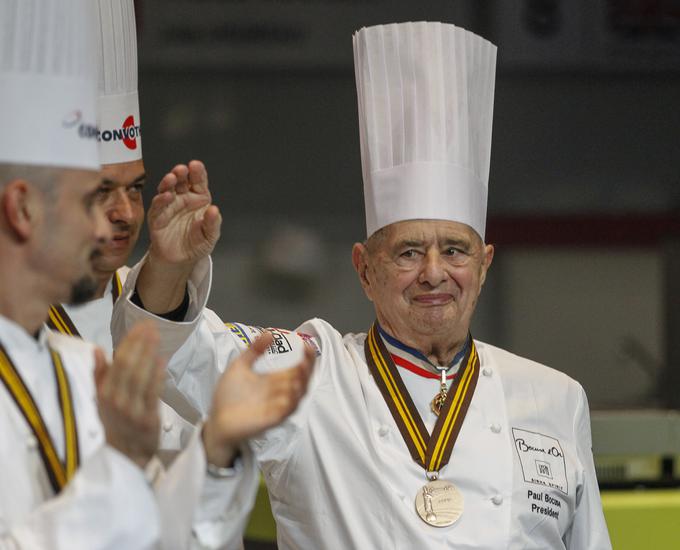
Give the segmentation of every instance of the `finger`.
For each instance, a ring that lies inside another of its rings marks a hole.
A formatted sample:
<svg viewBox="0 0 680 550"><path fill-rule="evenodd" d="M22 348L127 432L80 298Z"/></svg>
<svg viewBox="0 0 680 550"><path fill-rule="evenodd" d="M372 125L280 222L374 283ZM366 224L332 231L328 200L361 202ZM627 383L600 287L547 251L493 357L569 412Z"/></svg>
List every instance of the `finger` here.
<svg viewBox="0 0 680 550"><path fill-rule="evenodd" d="M157 406L165 379L167 362L157 356L154 361L154 366L152 370L152 375L146 389L144 396L146 407L150 410Z"/></svg>
<svg viewBox="0 0 680 550"><path fill-rule="evenodd" d="M161 180L157 188L157 193L162 193L168 191L173 191L177 183L177 176L171 172L166 174Z"/></svg>
<svg viewBox="0 0 680 550"><path fill-rule="evenodd" d="M245 350L239 357L238 361L250 368L251 368L259 357L264 354L273 341L273 336L268 332L266 331L253 341L250 347Z"/></svg>
<svg viewBox="0 0 680 550"><path fill-rule="evenodd" d="M97 346L94 350L94 359L95 367L94 372L95 384L98 396L103 390L104 384L106 380L109 366L106 360L103 350Z"/></svg>
<svg viewBox="0 0 680 550"><path fill-rule="evenodd" d="M205 239L211 242L215 242L219 239L222 221L222 217L218 207L214 205L210 205L203 214L203 219L201 229Z"/></svg>
<svg viewBox="0 0 680 550"><path fill-rule="evenodd" d="M115 402L118 407L139 407L136 402L141 394L139 384L143 382L146 377L144 369L148 367L150 348L154 348L153 338L158 335L151 321L135 324L120 346L113 363L113 370L115 374Z"/></svg>
<svg viewBox="0 0 680 550"><path fill-rule="evenodd" d="M189 183L193 191L199 193L208 193L208 176L207 171L203 163L197 160L191 160L188 166L189 170Z"/></svg>
<svg viewBox="0 0 680 550"><path fill-rule="evenodd" d="M179 193L186 193L189 189L189 182L188 178L189 174L189 169L186 165L178 164L172 169L172 173L177 177L176 192Z"/></svg>
<svg viewBox="0 0 680 550"><path fill-rule="evenodd" d="M130 358L133 362L130 369L131 375L128 390L132 413L138 417L142 417L149 413L147 409L147 403L158 396L157 372L158 366L157 354L159 339L158 333L153 325L145 328L139 339L140 346L134 349L136 355Z"/></svg>

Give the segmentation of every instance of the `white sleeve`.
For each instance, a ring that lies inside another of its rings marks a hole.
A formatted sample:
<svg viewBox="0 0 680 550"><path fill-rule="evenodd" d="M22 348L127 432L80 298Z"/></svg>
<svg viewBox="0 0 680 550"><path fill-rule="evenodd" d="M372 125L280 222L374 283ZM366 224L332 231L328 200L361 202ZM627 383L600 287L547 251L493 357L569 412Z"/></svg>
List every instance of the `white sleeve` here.
<svg viewBox="0 0 680 550"><path fill-rule="evenodd" d="M611 550L611 544L602 508L592 452L592 442L589 412L587 398L584 390L580 387L579 402L574 420L574 427L579 459L583 467L583 483L576 495L576 507L573 523L565 538L566 547L570 550Z"/></svg>
<svg viewBox="0 0 680 550"><path fill-rule="evenodd" d="M155 548L160 537L160 520L154 496L142 470L111 447L104 446L83 463L74 477L59 495L34 510L25 522L20 525L4 526L4 530L0 530L0 550L46 550L118 550L123 548L130 550Z"/></svg>

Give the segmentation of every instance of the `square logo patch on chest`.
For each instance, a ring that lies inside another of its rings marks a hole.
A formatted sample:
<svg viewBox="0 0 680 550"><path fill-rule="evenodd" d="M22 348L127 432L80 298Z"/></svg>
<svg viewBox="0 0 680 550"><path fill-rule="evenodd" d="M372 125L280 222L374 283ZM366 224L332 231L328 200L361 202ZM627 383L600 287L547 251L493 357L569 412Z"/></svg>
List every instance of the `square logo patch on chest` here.
<svg viewBox="0 0 680 550"><path fill-rule="evenodd" d="M532 483L556 489L567 495L568 491L568 483L566 473L566 464L563 450L558 440L552 437L538 433L516 428L512 428L514 443L519 459L525 482Z"/></svg>

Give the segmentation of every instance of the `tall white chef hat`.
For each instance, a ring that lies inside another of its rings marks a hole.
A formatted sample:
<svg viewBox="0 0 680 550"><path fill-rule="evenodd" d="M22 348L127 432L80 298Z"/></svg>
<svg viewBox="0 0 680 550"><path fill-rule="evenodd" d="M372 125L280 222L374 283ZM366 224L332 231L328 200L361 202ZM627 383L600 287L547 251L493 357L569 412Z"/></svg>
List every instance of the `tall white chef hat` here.
<svg viewBox="0 0 680 550"><path fill-rule="evenodd" d="M413 219L438 219L462 222L472 227L484 239L485 231L495 74L496 46L472 33L450 24L417 22L363 28L353 36L367 230L367 236L394 222Z"/></svg>
<svg viewBox="0 0 680 550"><path fill-rule="evenodd" d="M2 126L0 133L0 163L99 169L99 160L96 139L96 67L93 53L96 45L94 34L95 15L91 0L0 0L0 119Z"/></svg>
<svg viewBox="0 0 680 550"><path fill-rule="evenodd" d="M136 30L133 0L98 0L100 25L99 101L98 112L99 140L101 160L102 164L109 164L133 161L142 158L142 152L138 90L138 75Z"/></svg>

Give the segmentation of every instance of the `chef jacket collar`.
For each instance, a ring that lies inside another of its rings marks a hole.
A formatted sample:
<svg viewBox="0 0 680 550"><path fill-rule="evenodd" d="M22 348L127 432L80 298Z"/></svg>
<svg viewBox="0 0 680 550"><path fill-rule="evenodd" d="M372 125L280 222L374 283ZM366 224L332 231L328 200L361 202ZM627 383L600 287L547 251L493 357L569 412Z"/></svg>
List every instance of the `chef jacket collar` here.
<svg viewBox="0 0 680 550"><path fill-rule="evenodd" d="M440 366L433 363L420 351L407 345L390 335L381 327L377 322L378 331L391 354L399 356L407 361L428 371L438 374ZM457 353L447 367L447 371L451 371L456 372L463 358L466 354L470 345L471 337L468 335L466 342L462 349Z"/></svg>
<svg viewBox="0 0 680 550"><path fill-rule="evenodd" d="M37 335L31 335L22 327L5 316L0 315L0 340L5 347L25 351L43 352L47 347L47 332L42 325Z"/></svg>

